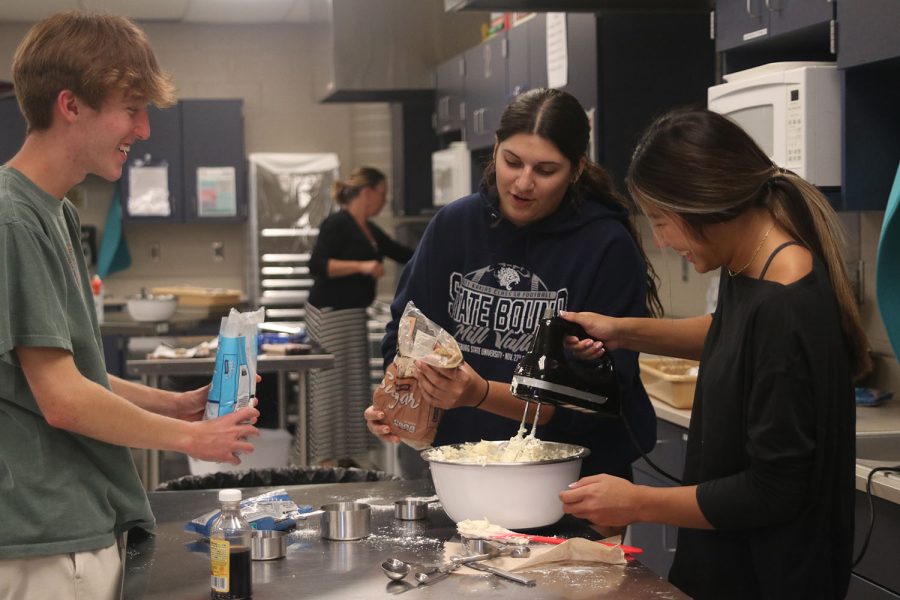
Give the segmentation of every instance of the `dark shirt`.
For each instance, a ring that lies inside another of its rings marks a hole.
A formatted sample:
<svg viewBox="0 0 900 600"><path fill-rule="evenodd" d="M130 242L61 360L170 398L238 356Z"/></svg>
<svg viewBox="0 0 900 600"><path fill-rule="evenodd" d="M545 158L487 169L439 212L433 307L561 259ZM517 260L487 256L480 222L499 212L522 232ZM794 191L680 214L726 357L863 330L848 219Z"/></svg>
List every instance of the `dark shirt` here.
<svg viewBox="0 0 900 600"><path fill-rule="evenodd" d="M593 311L616 316L646 316L645 264L624 223L628 216L622 208L585 197L578 207L566 200L555 213L538 222L519 227L500 217L496 198L482 191L455 201L441 209L430 222L412 260L403 271L392 308L392 322L388 324L382 350L387 365L396 352L397 323L408 300L412 300L423 313L455 337L469 366L488 380L510 383L514 367L528 349L536 326L546 307L576 311ZM540 439L580 445L591 449L591 454L582 464L582 474L605 472L622 473L638 455L620 419L596 416L558 407L550 421L536 432ZM467 406L444 412L433 445L508 439L517 433L519 421ZM637 352L615 350L616 370L622 393L623 409L645 452L651 450L655 442L656 417L639 377Z"/></svg>
<svg viewBox="0 0 900 600"><path fill-rule="evenodd" d="M722 274L718 303L704 347L690 426L684 480L684 485L699 484L697 495L700 508L715 530L680 529L670 581L693 597L723 599L808 598L818 600L844 598L848 587L852 549L855 445L855 407L847 343L842 334L839 311L825 267L816 259L811 273L790 285Z"/></svg>
<svg viewBox="0 0 900 600"><path fill-rule="evenodd" d="M361 261L377 260L382 262L385 256L401 263L407 263L414 251L388 237L383 231L369 220L368 226L375 240L374 246L351 215L345 209L328 216L320 226L320 231L309 262L310 271L314 279L308 302L318 308L348 309L368 307L375 299L376 280L369 275L355 274L339 277L328 277L327 266L330 259Z"/></svg>

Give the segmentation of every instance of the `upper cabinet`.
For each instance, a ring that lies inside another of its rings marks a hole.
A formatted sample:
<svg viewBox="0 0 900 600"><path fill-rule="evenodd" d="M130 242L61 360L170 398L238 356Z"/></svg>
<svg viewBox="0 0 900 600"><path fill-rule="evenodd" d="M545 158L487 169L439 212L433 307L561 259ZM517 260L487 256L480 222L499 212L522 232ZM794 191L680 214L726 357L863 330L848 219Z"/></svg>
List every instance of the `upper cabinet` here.
<svg viewBox="0 0 900 600"><path fill-rule="evenodd" d="M246 181L246 165L242 100L187 100L182 102L182 149L185 207L185 220L193 221L239 222L247 218ZM235 196L230 198L232 190Z"/></svg>
<svg viewBox="0 0 900 600"><path fill-rule="evenodd" d="M705 102L707 88L713 83L715 52L709 33L709 16L705 13L692 14L570 13L554 25L554 40L565 40L565 47L554 47L555 78L559 87L576 97L587 112L592 126L590 156L608 168L621 186L631 153L641 133L657 115L674 106ZM518 94L548 85L548 15L540 13L464 52L463 103L466 118L461 126L468 149L482 155L492 147L503 110ZM438 71L438 94L435 110L439 133L449 120L445 118L448 93L441 82L451 80L451 75L441 75L448 67L446 62ZM480 169L472 168L473 182L480 181Z"/></svg>
<svg viewBox="0 0 900 600"><path fill-rule="evenodd" d="M709 10L710 0L443 0L445 11L506 11L513 10L550 12L555 11L586 12L609 11L654 12L670 13L681 11L693 12Z"/></svg>
<svg viewBox="0 0 900 600"><path fill-rule="evenodd" d="M466 51L464 55L465 63L465 75L464 79L466 119L465 126L465 139L470 149L476 149L493 145L494 133L499 124L500 117L506 105L508 41L505 31L489 39L477 46Z"/></svg>
<svg viewBox="0 0 900 600"><path fill-rule="evenodd" d="M14 96L0 98L0 164L4 164L12 158L23 144L26 130L26 123Z"/></svg>
<svg viewBox="0 0 900 600"><path fill-rule="evenodd" d="M838 66L844 69L843 126L844 134L842 191L844 207L860 210L884 210L900 158L900 80L900 4L895 0L842 0L838 5Z"/></svg>
<svg viewBox="0 0 900 600"><path fill-rule="evenodd" d="M465 121L464 90L464 82L466 62L464 56L456 56L438 65L436 72L436 87L435 128L438 133L461 130Z"/></svg>
<svg viewBox="0 0 900 600"><path fill-rule="evenodd" d="M838 28L838 66L842 68L852 67L892 59L900 58L900 4L895 0L845 0L837 3Z"/></svg>
<svg viewBox="0 0 900 600"><path fill-rule="evenodd" d="M900 5L894 0L717 0L715 6L715 34L722 72L729 73L773 62L805 60L837 61L841 76L841 98L840 123L834 123L842 132L842 142L836 150L841 158L841 179L839 193L832 193L828 198L841 210L883 210L900 158L900 109Z"/></svg>
<svg viewBox="0 0 900 600"><path fill-rule="evenodd" d="M149 222L188 222L195 221L240 222L246 219L247 213L244 129L241 100L182 100L172 107L162 110L151 107L149 111L151 134L147 140L136 141L133 145L121 179L121 198L125 220Z"/></svg>
<svg viewBox="0 0 900 600"><path fill-rule="evenodd" d="M834 2L830 0L717 0L715 7L715 23L716 51L723 51L771 38L790 33L802 33L805 29L818 26L827 28L834 17Z"/></svg>

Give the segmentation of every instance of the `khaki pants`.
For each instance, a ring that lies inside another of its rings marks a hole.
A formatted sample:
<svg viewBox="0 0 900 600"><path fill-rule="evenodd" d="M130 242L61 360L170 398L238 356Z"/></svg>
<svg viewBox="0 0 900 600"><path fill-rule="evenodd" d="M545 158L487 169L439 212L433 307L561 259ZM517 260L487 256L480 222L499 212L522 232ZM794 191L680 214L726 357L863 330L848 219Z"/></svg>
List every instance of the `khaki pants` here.
<svg viewBox="0 0 900 600"><path fill-rule="evenodd" d="M0 600L118 600L121 594L123 565L119 545L115 544L110 547L94 551L15 559L0 560Z"/></svg>

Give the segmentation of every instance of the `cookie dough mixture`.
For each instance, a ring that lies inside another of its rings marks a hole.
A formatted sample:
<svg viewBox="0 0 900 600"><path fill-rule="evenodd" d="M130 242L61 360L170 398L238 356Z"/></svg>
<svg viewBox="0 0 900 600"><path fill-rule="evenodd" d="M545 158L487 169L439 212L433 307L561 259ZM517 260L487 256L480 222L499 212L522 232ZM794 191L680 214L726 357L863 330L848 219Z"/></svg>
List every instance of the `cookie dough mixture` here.
<svg viewBox="0 0 900 600"><path fill-rule="evenodd" d="M526 404L521 423L516 435L506 442L482 441L475 443L469 443L461 444L455 447L447 446L434 449L431 453L430 458L469 464L512 463L531 462L564 458L572 454L572 450L548 445L536 438L535 433L540 411L540 404L538 404L531 430L526 436L526 419L528 408Z"/></svg>

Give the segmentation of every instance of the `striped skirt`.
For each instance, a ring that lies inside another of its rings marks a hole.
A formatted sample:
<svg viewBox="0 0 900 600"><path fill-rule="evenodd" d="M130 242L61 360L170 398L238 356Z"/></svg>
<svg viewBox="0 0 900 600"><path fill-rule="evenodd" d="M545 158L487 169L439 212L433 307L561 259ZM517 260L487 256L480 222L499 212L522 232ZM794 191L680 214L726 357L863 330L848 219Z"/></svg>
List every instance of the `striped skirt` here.
<svg viewBox="0 0 900 600"><path fill-rule="evenodd" d="M314 465L328 459L337 459L365 455L370 449L379 447L379 442L367 429L363 415L364 409L371 404L371 387L369 377L369 347L367 337L367 316L365 308L336 310L328 308L322 309L306 304L306 323L308 335L336 357L332 369L310 371L309 378L307 413L307 432L296 430L294 454L295 463L303 444L307 444L308 463Z"/></svg>

